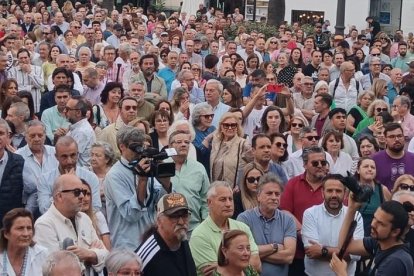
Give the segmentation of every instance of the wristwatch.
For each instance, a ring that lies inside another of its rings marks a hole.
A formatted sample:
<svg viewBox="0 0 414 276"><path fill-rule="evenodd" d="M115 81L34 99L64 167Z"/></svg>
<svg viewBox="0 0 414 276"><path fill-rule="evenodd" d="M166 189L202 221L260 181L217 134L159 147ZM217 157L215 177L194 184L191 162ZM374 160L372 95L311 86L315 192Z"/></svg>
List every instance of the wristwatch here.
<svg viewBox="0 0 414 276"><path fill-rule="evenodd" d="M321 252L321 256L323 257L327 257L329 253L328 249L326 247L322 247Z"/></svg>
<svg viewBox="0 0 414 276"><path fill-rule="evenodd" d="M277 253L278 251L278 244L275 242L272 244L274 253Z"/></svg>

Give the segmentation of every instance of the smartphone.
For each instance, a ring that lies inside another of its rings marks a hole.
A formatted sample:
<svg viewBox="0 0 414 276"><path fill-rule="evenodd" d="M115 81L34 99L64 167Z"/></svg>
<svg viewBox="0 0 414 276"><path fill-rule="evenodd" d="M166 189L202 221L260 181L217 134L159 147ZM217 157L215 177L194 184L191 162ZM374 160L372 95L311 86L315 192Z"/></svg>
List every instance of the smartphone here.
<svg viewBox="0 0 414 276"><path fill-rule="evenodd" d="M284 86L283 84L268 84L267 87L267 91L273 93L279 93L283 90Z"/></svg>

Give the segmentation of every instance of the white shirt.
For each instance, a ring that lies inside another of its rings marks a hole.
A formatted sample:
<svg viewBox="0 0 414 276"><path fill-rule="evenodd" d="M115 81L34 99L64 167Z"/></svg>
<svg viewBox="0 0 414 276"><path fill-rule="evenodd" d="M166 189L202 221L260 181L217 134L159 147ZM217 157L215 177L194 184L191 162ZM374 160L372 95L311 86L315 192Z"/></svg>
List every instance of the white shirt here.
<svg viewBox="0 0 414 276"><path fill-rule="evenodd" d="M353 161L350 155L349 154L342 151L340 151L339 155L336 161L335 160L333 165L330 169L331 173L335 174L339 174L345 177L347 176L347 172L349 172L354 175L353 165Z"/></svg>
<svg viewBox="0 0 414 276"><path fill-rule="evenodd" d="M30 275L37 276L42 275L42 266L45 262L49 254L48 250L44 247L40 245L36 244L33 246L29 246L28 248L27 263L26 268L22 275ZM8 276L16 276L15 272L11 264L9 259L7 257L6 267L6 271ZM0 253L0 272L4 272L4 265L3 260L5 251Z"/></svg>
<svg viewBox="0 0 414 276"><path fill-rule="evenodd" d="M324 203L321 204L311 207L304 211L302 226L302 239L305 247L310 246L309 240L311 240L316 242L322 246L331 247L338 247L338 233L339 233L347 211L347 207L344 205L337 215L330 214L326 209ZM331 269L329 265L329 261L327 261L316 259L311 259L305 256L305 271L307 275L311 276L315 275L320 276L330 275L335 276L335 274ZM355 217L357 224L353 237L356 240L360 240L364 237L363 220L359 212L357 212ZM351 261L348 265L348 275L354 275L356 266L356 261L359 260L359 256L351 256Z"/></svg>
<svg viewBox="0 0 414 276"><path fill-rule="evenodd" d="M72 137L76 141L78 148L79 156L78 161L78 165L85 167L89 167L90 163L90 153L92 146L96 141L95 133L92 127L86 118L84 118L76 123L71 125L67 134L65 135Z"/></svg>
<svg viewBox="0 0 414 276"><path fill-rule="evenodd" d="M251 112L247 117L244 122L243 127L244 132L249 138L250 142L254 135L255 128L260 129L261 127L261 119L263 114L267 107L268 106L262 106L262 108L260 109L253 108ZM245 106L240 109L244 110Z"/></svg>
<svg viewBox="0 0 414 276"><path fill-rule="evenodd" d="M356 86L356 80L353 78L351 79L350 84L348 89L347 91L340 76L338 85L335 92L335 95L334 94L334 89L336 80L332 80L329 84L329 94L332 96L334 95L334 102L335 100L336 106L336 107L340 108L344 108L348 113L351 109L351 108L357 105L357 100L358 94ZM362 91L362 87L360 84L359 87L360 91Z"/></svg>

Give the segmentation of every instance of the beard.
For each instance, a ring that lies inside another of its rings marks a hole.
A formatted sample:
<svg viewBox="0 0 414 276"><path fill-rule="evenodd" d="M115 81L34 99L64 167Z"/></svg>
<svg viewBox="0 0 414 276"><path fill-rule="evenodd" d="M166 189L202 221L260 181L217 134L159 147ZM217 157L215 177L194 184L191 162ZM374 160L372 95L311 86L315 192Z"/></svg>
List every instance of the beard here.
<svg viewBox="0 0 414 276"><path fill-rule="evenodd" d="M179 226L177 226L175 230L174 228L174 231L176 234L177 239L180 241L184 241L188 239L187 233L187 229Z"/></svg>
<svg viewBox="0 0 414 276"><path fill-rule="evenodd" d="M147 70L143 70L143 73L145 77L150 77L154 72L154 70L152 69L145 69Z"/></svg>
<svg viewBox="0 0 414 276"><path fill-rule="evenodd" d="M404 149L404 145L402 144L398 144L400 145L394 145L390 147L388 147L389 150L394 153L401 153Z"/></svg>

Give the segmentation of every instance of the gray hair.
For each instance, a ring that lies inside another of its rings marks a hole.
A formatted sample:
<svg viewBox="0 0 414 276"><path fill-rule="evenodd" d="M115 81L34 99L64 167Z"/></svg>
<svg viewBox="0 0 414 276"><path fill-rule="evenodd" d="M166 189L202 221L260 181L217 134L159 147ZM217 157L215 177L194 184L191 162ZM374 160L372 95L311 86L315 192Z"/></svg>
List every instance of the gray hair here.
<svg viewBox="0 0 414 276"><path fill-rule="evenodd" d="M401 196L405 195L410 196L414 198L414 192L403 190L399 190L401 191L398 191L392 195L392 200L397 201L399 201Z"/></svg>
<svg viewBox="0 0 414 276"><path fill-rule="evenodd" d="M128 145L132 143L136 143L143 144L145 139L145 133L141 130L131 126L123 126L118 132L116 136L117 145L119 146L122 144L127 146Z"/></svg>
<svg viewBox="0 0 414 276"><path fill-rule="evenodd" d="M183 120L178 120L173 122L173 123L169 128L167 132L167 136L170 137L170 136L173 132L177 131L177 127L183 125L187 125L189 129L189 133L191 137L190 136L191 141L193 141L195 137L195 132L194 127L188 122L190 121L185 120L181 119Z"/></svg>
<svg viewBox="0 0 414 276"><path fill-rule="evenodd" d="M282 192L283 190L283 186L280 184L282 183L279 177L278 177L274 174L270 172L268 173L266 173L260 177L260 178L257 189L257 194L259 194L263 189L264 185L271 183L274 184L278 185L280 188Z"/></svg>
<svg viewBox="0 0 414 276"><path fill-rule="evenodd" d="M223 187L228 188L231 192L232 190L232 188L228 182L224 181L214 181L209 187L208 191L207 192L207 199L209 199L217 195L217 193L216 191L218 187Z"/></svg>
<svg viewBox="0 0 414 276"><path fill-rule="evenodd" d="M220 96L223 92L223 85L220 81L213 79L211 79L207 81L206 84L206 85L211 84L215 84L218 90L219 90L219 92Z"/></svg>
<svg viewBox="0 0 414 276"><path fill-rule="evenodd" d="M402 105L406 105L409 110L411 107L411 102L409 98L409 97L402 95L395 98L400 99L401 106Z"/></svg>
<svg viewBox="0 0 414 276"><path fill-rule="evenodd" d="M78 51L78 59L80 56L81 52L86 51L87 51L90 58L92 55L91 49L85 46L82 46Z"/></svg>
<svg viewBox="0 0 414 276"><path fill-rule="evenodd" d="M115 155L114 151L112 147L109 143L101 141L97 141L92 145L91 149L96 148L102 148L104 151L105 158L109 159L107 165L111 165L114 163L115 159Z"/></svg>
<svg viewBox="0 0 414 276"><path fill-rule="evenodd" d="M142 262L139 256L132 251L125 249L115 249L110 252L107 256L105 260L105 266L107 269L109 273L117 274L122 267L127 263L131 261L135 261L139 264L140 268L141 271L142 269Z"/></svg>
<svg viewBox="0 0 414 276"><path fill-rule="evenodd" d="M46 132L46 127L44 123L42 121L38 120L32 120L28 122L27 125L27 129L29 129L31 127L42 126L44 132Z"/></svg>
<svg viewBox="0 0 414 276"><path fill-rule="evenodd" d="M314 82L312 77L308 76L304 76L301 81L302 84L304 84L305 80L311 81Z"/></svg>
<svg viewBox="0 0 414 276"><path fill-rule="evenodd" d="M9 134L11 131L11 129L9 125L5 120L0 118L0 127L4 128Z"/></svg>
<svg viewBox="0 0 414 276"><path fill-rule="evenodd" d="M323 148L318 146L314 146L307 148L303 149L302 157L304 165L305 163L306 165L309 159L309 155L315 153L324 153L325 157L326 155L326 154Z"/></svg>
<svg viewBox="0 0 414 276"><path fill-rule="evenodd" d="M30 110L27 104L23 102L18 102L11 104L10 108L15 108L15 115L18 116L23 116L24 121L25 121L29 120L30 116Z"/></svg>
<svg viewBox="0 0 414 276"><path fill-rule="evenodd" d="M191 139L191 135L190 132L183 130L178 130L174 131L168 135L169 138L168 143L171 145L174 141L175 136L182 134L185 134L190 136L190 140Z"/></svg>
<svg viewBox="0 0 414 276"><path fill-rule="evenodd" d="M200 116L205 114L209 112L212 113L213 113L213 108L208 103L205 102L195 105L192 113L192 123L194 127L196 127L200 124L201 120L200 121Z"/></svg>
<svg viewBox="0 0 414 276"><path fill-rule="evenodd" d="M98 70L97 72L96 68L87 68L86 70L85 68L84 74L88 76L90 79L91 77L94 78L98 77Z"/></svg>
<svg viewBox="0 0 414 276"><path fill-rule="evenodd" d="M370 56L369 59L369 65L370 65L374 62L381 62L381 59L379 57L375 56Z"/></svg>
<svg viewBox="0 0 414 276"><path fill-rule="evenodd" d="M132 49L129 43L122 43L121 45L120 43L119 50L120 51L127 53L128 55L131 54Z"/></svg>
<svg viewBox="0 0 414 276"><path fill-rule="evenodd" d="M183 80L184 77L186 73L191 73L191 74L193 73L189 70L182 70L178 73L177 78L177 80L181 80L179 81Z"/></svg>
<svg viewBox="0 0 414 276"><path fill-rule="evenodd" d="M374 100L375 99L375 95L372 91L368 90L366 90L362 91L361 93L359 93L358 97L358 101L360 102L362 98L366 95L367 95L372 99L370 100Z"/></svg>
<svg viewBox="0 0 414 276"><path fill-rule="evenodd" d="M60 250L62 251L57 251L50 254L47 258L42 267L42 275L45 276L50 276L54 275L52 273L53 269L61 264L63 264L67 267L69 265L75 268L79 269L79 275L81 275L81 264L78 257L73 253L69 251L65 250Z"/></svg>
<svg viewBox="0 0 414 276"><path fill-rule="evenodd" d="M55 144L56 155L58 152L58 148L63 147L67 147L73 144L75 144L77 148L77 142L70 136L60 136Z"/></svg>
<svg viewBox="0 0 414 276"><path fill-rule="evenodd" d="M299 137L302 138L306 135L304 134L310 133L316 131L316 129L312 127L308 126L304 127L303 127L300 132Z"/></svg>

